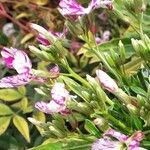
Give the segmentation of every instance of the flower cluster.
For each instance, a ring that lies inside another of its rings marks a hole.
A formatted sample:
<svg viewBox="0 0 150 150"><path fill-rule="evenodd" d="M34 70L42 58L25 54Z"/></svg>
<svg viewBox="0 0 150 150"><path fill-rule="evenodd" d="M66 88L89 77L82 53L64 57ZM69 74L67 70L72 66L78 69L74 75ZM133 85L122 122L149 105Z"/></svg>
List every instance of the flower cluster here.
<svg viewBox="0 0 150 150"><path fill-rule="evenodd" d="M104 137L97 140L96 139L96 143L95 141L92 146L92 150L121 150L125 148L126 146L128 150L146 150L146 149L139 147L141 139L142 141L144 137L144 134L140 131L135 132L131 137L129 137L123 134L112 129L110 129L102 136ZM119 141L115 141L110 138L111 137L112 137L118 140Z"/></svg>
<svg viewBox="0 0 150 150"><path fill-rule="evenodd" d="M69 92L65 89L65 85L62 83L56 82L58 83L55 83L51 91L51 94L52 100L48 103L41 101L42 102L37 102L35 105L36 108L45 113L50 114L56 113L67 114L69 113L69 111L66 107L66 103L69 98Z"/></svg>

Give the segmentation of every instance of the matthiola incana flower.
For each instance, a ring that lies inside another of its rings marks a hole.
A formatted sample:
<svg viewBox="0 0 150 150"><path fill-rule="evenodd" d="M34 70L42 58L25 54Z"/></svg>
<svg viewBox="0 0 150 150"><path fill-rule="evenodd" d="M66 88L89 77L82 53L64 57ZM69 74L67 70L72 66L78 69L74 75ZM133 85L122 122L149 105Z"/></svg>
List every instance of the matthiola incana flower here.
<svg viewBox="0 0 150 150"><path fill-rule="evenodd" d="M118 86L114 80L103 71L101 70L96 70L96 74L99 81L103 87L104 88L109 91L112 92L112 93L117 91L118 90Z"/></svg>
<svg viewBox="0 0 150 150"><path fill-rule="evenodd" d="M130 150L146 150L146 149L139 147L140 143L140 141L142 141L144 137L144 134L140 131L135 132L131 137L129 137L123 134L112 129L110 129L104 133L103 138L101 138L95 141L92 146L92 150L121 150L125 149ZM111 137L115 138L116 140L111 139Z"/></svg>
<svg viewBox="0 0 150 150"><path fill-rule="evenodd" d="M69 111L66 107L66 102L69 98L69 92L65 89L65 85L62 83L55 83L51 91L51 95L52 99L49 103L46 103L42 101L41 102L37 102L35 105L36 108L45 113L50 114L56 113L67 114L69 113Z"/></svg>

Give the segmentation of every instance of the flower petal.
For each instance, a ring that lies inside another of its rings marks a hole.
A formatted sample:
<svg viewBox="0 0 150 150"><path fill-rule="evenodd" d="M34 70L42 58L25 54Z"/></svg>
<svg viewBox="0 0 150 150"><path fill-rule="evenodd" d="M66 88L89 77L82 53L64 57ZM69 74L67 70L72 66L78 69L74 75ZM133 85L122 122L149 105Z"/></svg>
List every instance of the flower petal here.
<svg viewBox="0 0 150 150"><path fill-rule="evenodd" d="M8 88L17 87L22 85L26 85L28 83L33 79L33 75L27 73L23 73L23 74L14 75L14 76L5 77L0 80L0 88Z"/></svg>

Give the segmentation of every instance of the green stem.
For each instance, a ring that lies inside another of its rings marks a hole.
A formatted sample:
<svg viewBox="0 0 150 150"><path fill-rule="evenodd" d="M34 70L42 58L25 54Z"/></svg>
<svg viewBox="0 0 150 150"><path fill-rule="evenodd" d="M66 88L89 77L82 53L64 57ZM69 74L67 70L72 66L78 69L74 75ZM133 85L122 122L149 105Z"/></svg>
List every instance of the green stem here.
<svg viewBox="0 0 150 150"><path fill-rule="evenodd" d="M108 113L106 117L111 121L121 128L130 133L134 132L124 124L117 119L110 115Z"/></svg>
<svg viewBox="0 0 150 150"><path fill-rule="evenodd" d="M71 69L66 59L64 59L66 58L62 59L61 64L62 62L63 67L67 69L68 71L72 76L74 78L80 82L87 87L90 87L91 88L90 84L76 73Z"/></svg>

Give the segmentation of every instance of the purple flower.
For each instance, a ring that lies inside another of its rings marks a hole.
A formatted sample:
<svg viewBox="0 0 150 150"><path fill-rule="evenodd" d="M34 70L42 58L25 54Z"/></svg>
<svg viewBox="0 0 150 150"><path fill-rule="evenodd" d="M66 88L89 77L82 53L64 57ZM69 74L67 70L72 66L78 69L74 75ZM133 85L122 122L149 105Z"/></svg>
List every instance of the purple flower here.
<svg viewBox="0 0 150 150"><path fill-rule="evenodd" d="M106 30L106 32L105 30L101 38L97 37L95 39L97 44L100 44L106 42L110 40L110 31Z"/></svg>
<svg viewBox="0 0 150 150"><path fill-rule="evenodd" d="M114 80L103 71L101 70L96 70L96 74L99 81L103 87L104 88L110 92L113 93L117 91L118 90L118 86Z"/></svg>
<svg viewBox="0 0 150 150"><path fill-rule="evenodd" d="M31 62L26 53L20 50L19 50L12 48L8 48L4 47L1 52L2 58L8 68L14 68L19 74L22 73L30 72L32 67L32 66Z"/></svg>
<svg viewBox="0 0 150 150"><path fill-rule="evenodd" d="M17 87L22 85L26 85L28 83L33 79L33 75L28 73L24 73L16 75L13 76L5 77L0 80L0 88L10 88Z"/></svg>
<svg viewBox="0 0 150 150"><path fill-rule="evenodd" d="M61 0L59 4L59 8L58 9L60 13L64 16L68 16L69 17L71 16L75 16L76 19L76 16L79 16L87 14L91 11L89 8L85 8L81 6L78 2L75 1L77 0Z"/></svg>
<svg viewBox="0 0 150 150"><path fill-rule="evenodd" d="M32 28L38 31L39 33L37 37L37 41L42 44L46 46L48 46L52 44L49 39L45 36L51 36L49 37L53 38L54 42L57 38L63 38L66 34L67 30L66 32L66 27L62 33L60 32L56 32L49 30L47 30L41 26L37 24L31 23L30 24L31 28Z"/></svg>
<svg viewBox="0 0 150 150"><path fill-rule="evenodd" d="M113 4L112 6L113 2L112 0L92 0L90 4L89 3L89 7L93 8L91 9L104 8L113 9Z"/></svg>
<svg viewBox="0 0 150 150"><path fill-rule="evenodd" d="M95 141L92 146L92 150L121 150L125 148L127 148L129 150L146 150L146 149L139 147L141 139L142 140L144 136L144 134L140 131L138 131L134 133L131 137L129 137L119 132L112 129L110 129L104 133L103 138L101 138ZM111 137L115 138L119 141L115 141L111 139Z"/></svg>
<svg viewBox="0 0 150 150"><path fill-rule="evenodd" d="M75 0L61 0L59 4L59 8L58 9L61 14L66 17L70 17L70 18L72 17L74 19L78 18L78 17L83 15L88 14L93 10L101 7L103 8L107 8L112 9L112 0L92 0L88 7L86 8L82 7L82 5L81 5Z"/></svg>
<svg viewBox="0 0 150 150"><path fill-rule="evenodd" d="M127 140L128 138L129 137L119 132L112 129L108 129L110 130L107 130L105 134L103 134L107 136L107 135L111 136L110 135L115 138L118 139L118 140L123 142Z"/></svg>
<svg viewBox="0 0 150 150"><path fill-rule="evenodd" d="M65 85L62 83L55 83L55 84L52 89L51 92L52 99L56 101L57 103L61 105L62 103L63 105L65 101L67 101L65 100L69 98L69 92L65 89Z"/></svg>
<svg viewBox="0 0 150 150"><path fill-rule="evenodd" d="M121 149L122 147L122 143L121 143L117 141L112 141L109 137L105 137L100 139L99 139L94 142L92 146L91 150L123 150Z"/></svg>
<svg viewBox="0 0 150 150"><path fill-rule="evenodd" d="M41 83L45 82L45 79L43 78L38 77L32 74L32 65L30 60L26 53L20 50L18 50L14 48L6 48L4 47L1 52L1 53L3 60L8 68L14 68L18 73L17 75L5 77L0 80L0 88L10 88L17 87L23 85L25 85L33 80L38 82Z"/></svg>
<svg viewBox="0 0 150 150"><path fill-rule="evenodd" d="M42 34L39 34L36 39L40 44L47 46L51 45L50 44L49 40Z"/></svg>
<svg viewBox="0 0 150 150"><path fill-rule="evenodd" d="M65 85L62 83L55 83L51 91L51 95L52 99L49 103L47 103L40 101L42 102L37 102L35 105L36 108L45 113L50 114L56 113L60 113L64 115L69 113L70 112L66 107L66 102L68 98L69 100L69 92L65 89Z"/></svg>

